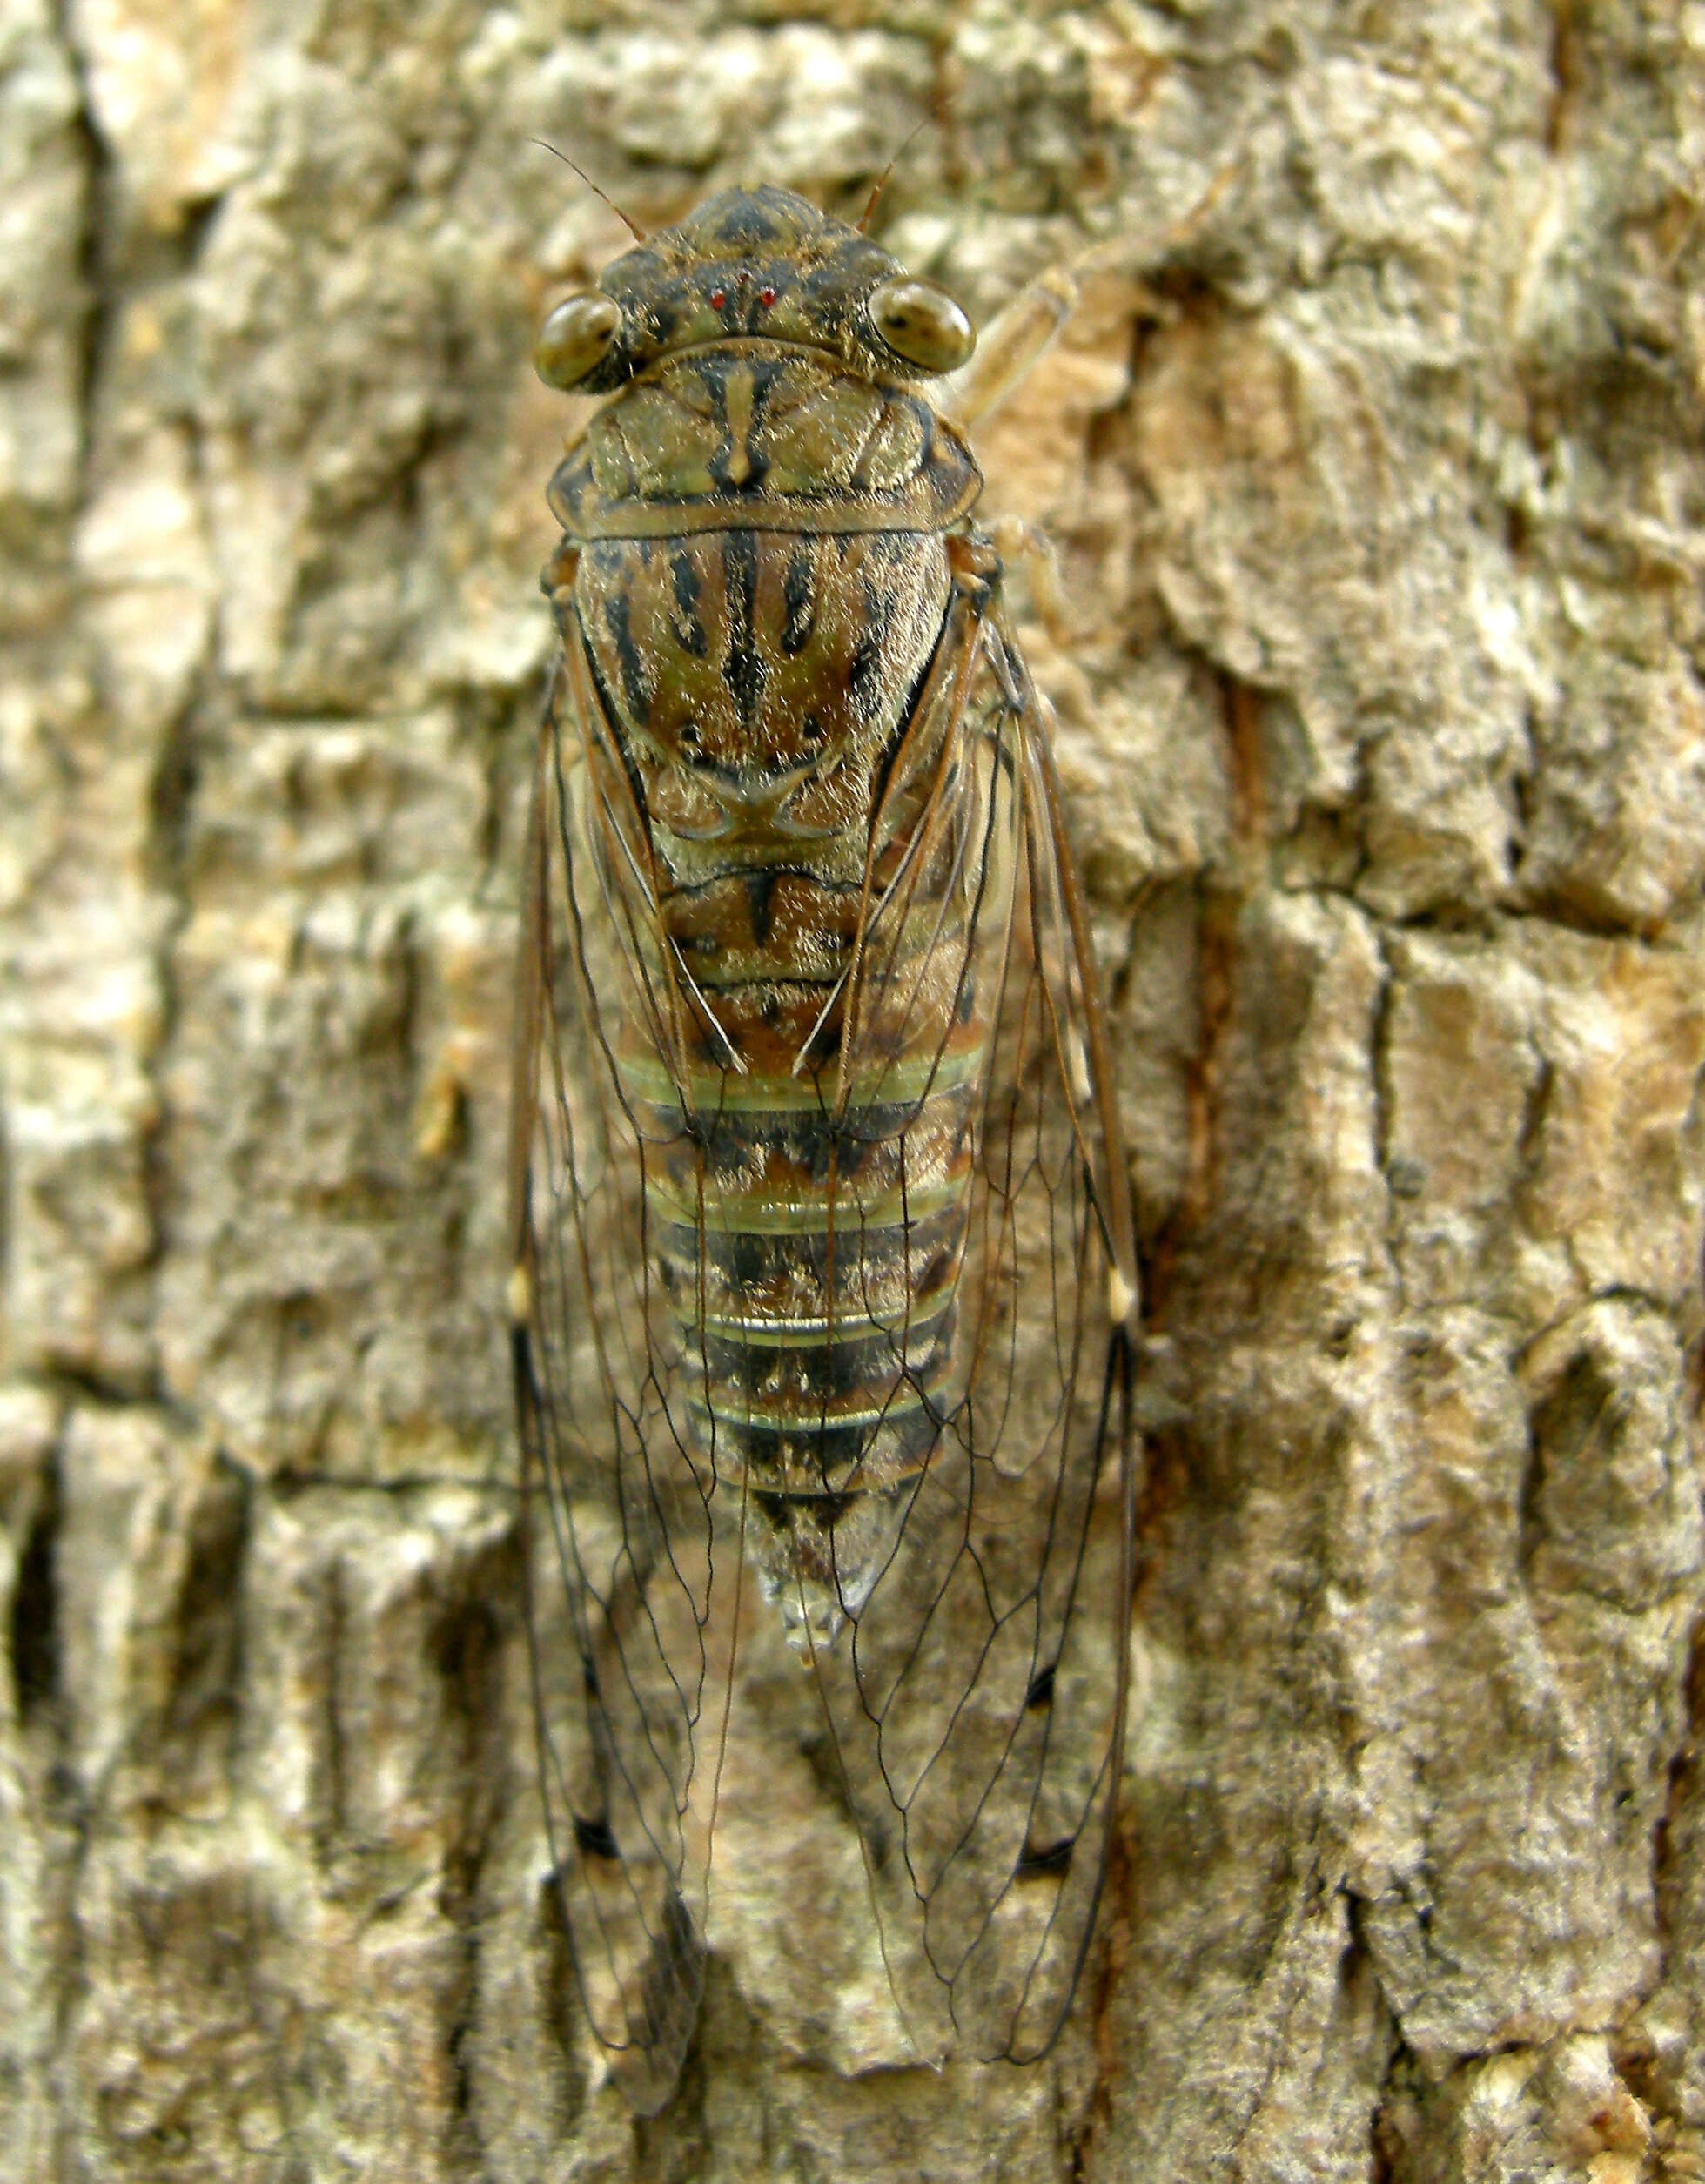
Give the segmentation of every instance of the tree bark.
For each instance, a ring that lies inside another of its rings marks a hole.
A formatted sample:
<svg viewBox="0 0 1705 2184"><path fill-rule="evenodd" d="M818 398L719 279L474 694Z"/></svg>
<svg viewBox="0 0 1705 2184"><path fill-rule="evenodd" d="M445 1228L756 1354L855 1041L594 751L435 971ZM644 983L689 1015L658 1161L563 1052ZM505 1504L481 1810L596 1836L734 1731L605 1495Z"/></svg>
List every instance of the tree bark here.
<svg viewBox="0 0 1705 2184"><path fill-rule="evenodd" d="M3 1314L0 1354L0 2173L37 2181L658 2179L1651 2180L1705 2177L1705 1811L1698 1658L1705 925L1703 8L1672 4L1045 6L1041 0L618 0L612 6L3 0L0 17L0 494L9 662L0 705ZM1123 1836L1072 2026L1044 2066L908 2071L883 2035L852 1847L779 1697L757 1747L732 1753L702 2029L675 2104L639 2126L590 2065L550 1904L531 1751L503 1314L503 1139L521 796L551 639L534 585L564 407L526 368L542 309L626 243L613 213L530 138L554 143L649 228L730 180L776 180L853 218L895 153L875 232L986 319L1024 277L1117 232L1130 254L980 439L990 509L1044 524L1062 551L1076 642L1025 633L1061 716L1060 762L1105 974L1144 1263L1146 1468Z"/></svg>

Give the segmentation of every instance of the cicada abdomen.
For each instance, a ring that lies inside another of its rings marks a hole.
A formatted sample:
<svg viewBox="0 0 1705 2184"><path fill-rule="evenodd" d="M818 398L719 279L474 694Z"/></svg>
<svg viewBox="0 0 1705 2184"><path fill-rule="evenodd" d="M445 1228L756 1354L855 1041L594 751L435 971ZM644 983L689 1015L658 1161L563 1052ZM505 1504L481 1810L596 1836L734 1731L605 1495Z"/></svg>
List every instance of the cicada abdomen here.
<svg viewBox="0 0 1705 2184"><path fill-rule="evenodd" d="M528 871L515 1112L516 1364L523 1440L548 1516L562 1631L534 1641L541 1757L556 1868L587 2016L642 2110L668 2098L697 2006L716 1761L737 1647L743 1573L812 1672L866 1861L900 2007L919 2047L1025 2058L1047 2048L1065 2012L1092 1922L1117 1777L1129 1590L1127 1327L1135 1280L1104 1055L1041 709L998 610L999 560L969 522L981 480L968 447L917 387L970 355L970 327L950 299L798 198L732 191L627 255L547 322L539 364L553 382L612 395L552 481L564 541L545 572L564 647L541 748Z"/></svg>

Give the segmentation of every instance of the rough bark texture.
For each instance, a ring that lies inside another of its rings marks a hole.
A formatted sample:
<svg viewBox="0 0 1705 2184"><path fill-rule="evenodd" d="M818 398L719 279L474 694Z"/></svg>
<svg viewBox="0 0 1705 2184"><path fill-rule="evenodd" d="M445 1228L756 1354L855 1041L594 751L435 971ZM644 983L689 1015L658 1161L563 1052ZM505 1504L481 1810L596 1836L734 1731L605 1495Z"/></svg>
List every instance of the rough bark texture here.
<svg viewBox="0 0 1705 2184"><path fill-rule="evenodd" d="M4 1233L0 1479L0 2174L23 2180L1386 2179L1396 2184L1705 2177L1705 1664L1688 1673L1700 1611L1701 1073L1705 1059L1705 8L1661 0L1373 6L919 0L5 0L0 10L0 528L10 654L0 700ZM552 528L540 498L564 414L525 366L541 308L625 240L609 212L527 138L554 140L650 225L728 179L774 178L844 212L919 124L877 215L883 239L987 315L1024 276L1117 229L1134 254L982 440L994 504L1045 521L1062 547L1080 644L1033 650L1063 716L1062 761L1108 977L1148 1286L1151 1444L1124 1851L1071 2035L1038 2070L894 2069L852 1850L781 1693L769 1749L735 1754L702 2038L675 2108L637 2128L587 2066L547 1905L529 1743L501 1306L501 1151L519 792L549 639L534 577Z"/></svg>

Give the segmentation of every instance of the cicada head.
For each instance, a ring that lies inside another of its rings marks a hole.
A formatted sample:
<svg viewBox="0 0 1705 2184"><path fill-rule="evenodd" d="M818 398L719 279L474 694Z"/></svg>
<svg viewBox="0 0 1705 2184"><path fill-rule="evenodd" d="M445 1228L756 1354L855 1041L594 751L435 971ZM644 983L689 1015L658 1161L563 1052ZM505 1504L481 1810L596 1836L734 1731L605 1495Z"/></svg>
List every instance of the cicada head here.
<svg viewBox="0 0 1705 2184"><path fill-rule="evenodd" d="M791 192L767 185L755 190L729 189L709 198L685 221L653 236L607 266L595 288L567 299L548 317L534 352L539 373L552 386L592 393L612 392L668 354L696 347L752 339L829 353L844 366L877 383L903 382L956 370L970 358L977 339L967 313L943 287L910 273L859 231L830 217Z"/></svg>

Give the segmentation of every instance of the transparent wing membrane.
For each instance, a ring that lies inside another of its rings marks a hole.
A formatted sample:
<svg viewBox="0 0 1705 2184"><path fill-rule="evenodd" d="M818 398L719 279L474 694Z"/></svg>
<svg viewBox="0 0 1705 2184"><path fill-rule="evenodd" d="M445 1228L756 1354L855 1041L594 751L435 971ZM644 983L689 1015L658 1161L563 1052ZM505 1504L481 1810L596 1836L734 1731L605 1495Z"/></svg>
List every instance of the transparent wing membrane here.
<svg viewBox="0 0 1705 2184"><path fill-rule="evenodd" d="M867 953L888 982L863 1018L866 1042L932 1038L944 1058L967 1019L990 1025L957 1296L954 1369L935 1392L940 1428L910 1488L895 1549L862 1605L849 1607L850 1642L819 1653L816 1663L890 1935L889 1969L908 1965L907 1932L922 1941L900 1999L923 2045L1024 2060L1046 2051L1068 2007L1093 1918L1111 1817L1124 1692L1129 1471L1125 1331L1111 1319L1110 1168L1091 1065L1093 1005L1069 911L1040 707L1004 631L986 622L968 698L963 752L943 782L931 854L952 869L963 922L935 917L910 961L899 931L930 890L897 894L874 919ZM940 1019L923 1032L933 994Z"/></svg>
<svg viewBox="0 0 1705 2184"><path fill-rule="evenodd" d="M1045 716L984 587L961 586L871 804L861 872L781 865L742 880L754 932L791 966L770 995L699 937L654 853L647 807L585 661L568 663L544 737L529 870L517 1101L517 1388L534 1522L531 1614L540 1762L555 1876L587 2021L642 2113L668 2098L699 2004L718 1775L742 1629L779 1616L812 1675L863 1853L895 1998L919 2053L1034 2059L1058 2033L1089 1942L1111 1824L1124 1701L1130 1556L1129 1222L1082 922L1059 826Z"/></svg>

